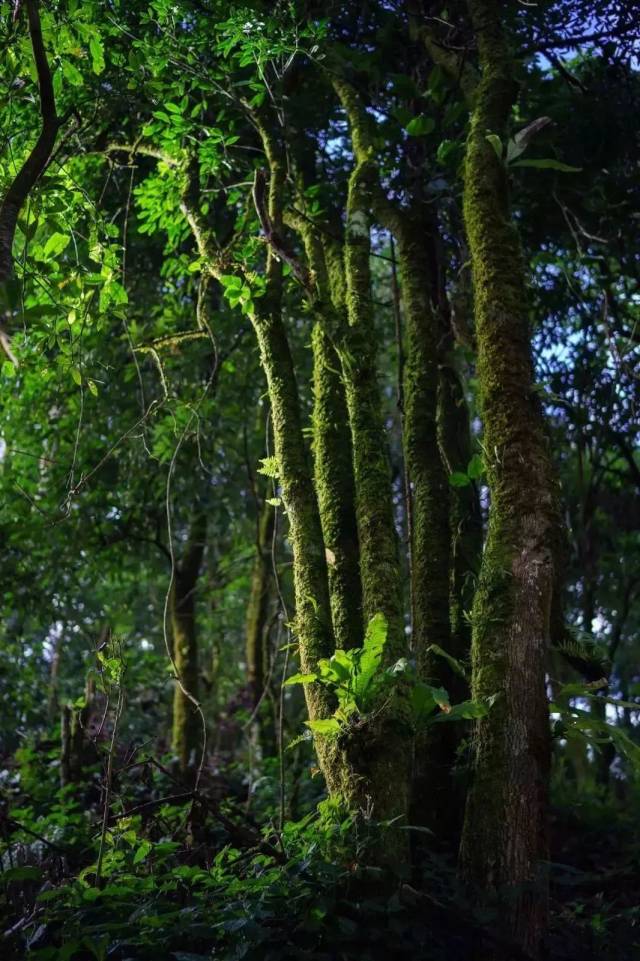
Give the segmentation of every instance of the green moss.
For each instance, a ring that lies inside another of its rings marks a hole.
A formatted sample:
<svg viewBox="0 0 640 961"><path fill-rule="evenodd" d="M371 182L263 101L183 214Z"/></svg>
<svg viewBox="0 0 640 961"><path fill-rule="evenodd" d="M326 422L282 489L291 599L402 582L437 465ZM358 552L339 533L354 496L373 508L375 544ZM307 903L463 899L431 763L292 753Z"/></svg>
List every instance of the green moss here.
<svg viewBox="0 0 640 961"><path fill-rule="evenodd" d="M295 630L299 643L302 672L314 671L318 658L331 656L335 645L331 625L325 553L317 501L302 433L297 385L287 337L278 308L270 309L269 299L265 296L260 303L260 312L254 315L254 326L259 343L262 365L266 375L272 414L275 454L278 460L283 499L286 509L294 561L294 584L296 607ZM314 685L307 685L306 689L310 718L325 717L330 711L323 692L314 690Z"/></svg>
<svg viewBox="0 0 640 961"><path fill-rule="evenodd" d="M377 335L374 327L370 290L371 282L369 266L370 247L369 226L373 181L376 173L370 162L356 164L349 183L345 253L346 297L348 325L339 347L345 386L352 440L364 615L367 622L379 611L385 614L389 627L386 656L393 661L405 653L406 645L396 537L392 509L390 472L377 373L376 352Z"/></svg>
<svg viewBox="0 0 640 961"><path fill-rule="evenodd" d="M173 655L177 674L183 687L194 699L198 699L198 654L193 591L189 589L178 573L172 592L171 601L171 623L173 639ZM196 707L186 696L180 685L176 684L174 689L173 712L172 748L179 761L180 768L183 772L197 765L202 745L202 727Z"/></svg>
<svg viewBox="0 0 640 961"><path fill-rule="evenodd" d="M406 333L406 355L404 371L404 450L412 492L412 566L414 609L414 648L422 675L430 675L434 665L426 652L430 644L436 644L446 650L450 650L449 577L450 536L448 512L449 490L447 472L440 453L437 428L438 364L438 339L437 318L430 301L428 284L430 271L426 253L426 223L405 217L397 237Z"/></svg>
<svg viewBox="0 0 640 961"><path fill-rule="evenodd" d="M206 516L199 511L193 519L183 557L175 570L170 599L170 610L173 659L180 684L176 683L174 691L172 741L172 748L178 759L181 770L185 772L197 764L202 747L202 725L197 707L199 683L197 631L195 609L196 590L206 539Z"/></svg>
<svg viewBox="0 0 640 961"><path fill-rule="evenodd" d="M475 774L467 805L461 857L464 874L482 890L513 887L514 891L505 915L513 936L535 957L543 934L545 910L544 886L525 895L523 886L538 877L540 859L545 859L545 797L549 758L548 716L544 680L552 592L554 547L560 525L556 489L551 470L541 411L534 393L523 260L516 230L509 218L506 170L485 138L489 131L504 140L515 88L510 72L510 60L501 31L499 4L485 0L470 0L469 5L477 36L482 72L471 121L464 171L464 217L472 263L478 349L478 372L491 503L488 535L473 612L472 664L474 697L495 697L491 711L477 724Z"/></svg>
<svg viewBox="0 0 640 961"><path fill-rule="evenodd" d="M337 647L347 648L361 645L364 631L360 577L358 535L355 510L355 495L351 444L346 405L344 386L339 369L340 361L320 322L316 322L312 335L314 403L313 428L314 474L327 559L333 625Z"/></svg>

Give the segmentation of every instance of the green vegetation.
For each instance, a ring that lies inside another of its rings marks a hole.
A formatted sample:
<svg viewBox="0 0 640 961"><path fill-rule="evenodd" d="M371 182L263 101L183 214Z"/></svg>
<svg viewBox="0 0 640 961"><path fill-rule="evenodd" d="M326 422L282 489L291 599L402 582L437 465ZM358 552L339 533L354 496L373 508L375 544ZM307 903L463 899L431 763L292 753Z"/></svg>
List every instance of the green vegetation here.
<svg viewBox="0 0 640 961"><path fill-rule="evenodd" d="M639 783L640 461L637 454L639 33L635 4L602 0L501 4L494 0L337 3L198 0L19 0L0 4L0 902L2 958L32 961L375 961L392 958L474 961L626 961L640 954L637 892Z"/></svg>

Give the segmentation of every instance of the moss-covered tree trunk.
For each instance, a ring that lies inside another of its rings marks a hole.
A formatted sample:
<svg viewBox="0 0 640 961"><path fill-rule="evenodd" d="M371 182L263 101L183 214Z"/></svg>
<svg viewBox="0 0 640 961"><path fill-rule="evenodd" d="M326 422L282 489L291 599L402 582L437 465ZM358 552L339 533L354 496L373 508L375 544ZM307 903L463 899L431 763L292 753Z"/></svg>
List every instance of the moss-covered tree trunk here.
<svg viewBox="0 0 640 961"><path fill-rule="evenodd" d="M488 131L504 140L515 92L510 59L501 27L501 6L494 0L468 0L477 41L482 74L474 99L464 172L464 217L472 263L478 348L478 368L491 503L488 534L473 611L472 681L474 698L493 700L487 716L478 722L475 740L475 770L467 804L461 851L462 872L484 897L491 891L503 897L504 921L512 937L532 958L540 956L546 927L547 889L543 863L547 855L546 826L550 737L545 682L545 667L554 576L554 549L558 528L557 490L553 479L540 405L534 388L526 303L524 266L517 233L509 218L506 169L487 139Z"/></svg>
<svg viewBox="0 0 640 961"><path fill-rule="evenodd" d="M387 659L392 660L406 653L402 594L396 534L393 517L390 470L377 369L377 348L379 337L375 328L371 289L370 259L371 253L370 231L371 215L378 174L373 162L368 132L359 121L358 108L351 106L353 91L349 85L335 81L336 90L349 117L355 160L348 187L344 264L347 322L337 343L343 373L352 440L364 615L366 622L381 610L388 622Z"/></svg>
<svg viewBox="0 0 640 961"><path fill-rule="evenodd" d="M325 553L318 504L302 429L299 395L293 360L282 315L282 260L270 245L267 256L267 284L265 296L258 301L251 318L260 350L261 363L266 376L272 415L273 435L283 501L286 509L294 561L293 572L296 611L295 628L299 646L301 668L304 673L313 672L319 658L330 657L334 650ZM266 125L260 120L259 129L269 166L268 215L273 233L282 236L286 166L281 146ZM305 693L310 719L324 718L332 713L332 706L325 690L316 684L305 685ZM322 743L318 742L319 754L328 783L332 784L337 776Z"/></svg>
<svg viewBox="0 0 640 961"><path fill-rule="evenodd" d="M198 513L192 523L187 544L182 559L175 567L170 597L170 614L173 658L178 679L174 690L172 736L172 750L177 757L181 772L185 773L197 764L202 746L202 723L196 704L198 700L199 678L198 646L195 607L197 584L204 551L206 534L206 516Z"/></svg>
<svg viewBox="0 0 640 961"><path fill-rule="evenodd" d="M430 289L431 265L428 257L427 238L430 227L420 210L420 197L414 197L412 211L400 211L391 221L397 243L406 335L403 394L404 398L403 443L412 500L411 565L413 608L413 648L420 676L429 683L442 683L453 695L445 661L430 650L433 644L447 652L450 648L449 585L450 537L448 508L449 494L447 474L439 449L437 425L438 367L438 320ZM428 736L419 736L415 748L412 793L412 822L430 826L438 836L449 833L450 814L452 810L450 776L456 751L448 725L443 725Z"/></svg>
<svg viewBox="0 0 640 961"><path fill-rule="evenodd" d="M359 559L358 529L356 519L352 450L344 387L338 356L325 329L327 325L321 320L315 323L312 335L314 408L313 413L313 438L314 474L327 559L330 597L336 647L347 648L361 645L364 634Z"/></svg>
<svg viewBox="0 0 640 961"><path fill-rule="evenodd" d="M355 163L349 180L344 255L346 322L336 340L344 381L352 444L363 607L365 623L379 612L384 613L388 626L385 660L390 664L407 651L399 560L392 504L391 479L377 370L377 335L371 296L370 255L370 223L377 172L371 160L371 145L352 102L353 92L350 86L334 79L334 86L350 121ZM381 819L399 816L407 817L409 798L409 742L398 730L392 713L382 711L379 715L377 729L370 729L360 743L353 745L354 766L367 772L374 816Z"/></svg>
<svg viewBox="0 0 640 961"><path fill-rule="evenodd" d="M309 270L308 298L315 317L311 340L313 355L313 444L314 480L318 499L326 556L333 627L336 647L344 649L360 645L364 634L352 446L341 366L332 338L346 322L344 267L340 245L335 239L340 229L338 217L323 232L311 219L288 211L287 223L297 231L303 242Z"/></svg>

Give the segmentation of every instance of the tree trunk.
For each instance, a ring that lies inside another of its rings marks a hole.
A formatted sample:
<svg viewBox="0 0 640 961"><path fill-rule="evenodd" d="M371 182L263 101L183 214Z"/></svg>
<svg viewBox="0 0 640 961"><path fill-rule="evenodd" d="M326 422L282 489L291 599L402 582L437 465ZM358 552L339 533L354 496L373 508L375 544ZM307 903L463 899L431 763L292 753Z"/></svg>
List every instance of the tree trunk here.
<svg viewBox="0 0 640 961"><path fill-rule="evenodd" d="M377 172L371 162L367 133L352 106L353 89L334 78L334 87L349 117L355 160L348 187L346 231L344 249L344 296L347 324L342 326L336 344L342 367L353 450L355 493L364 617L366 623L378 612L384 613L388 627L384 661L391 664L407 652L400 570L391 496L391 479L377 370L377 334L373 322L370 268L370 222ZM366 772L367 796L360 791L359 806L373 805L373 814L378 820L407 816L409 801L409 741L401 732L391 710L372 712L377 718L346 748L358 773ZM401 862L404 856L403 844L394 838L390 843L396 845L395 860Z"/></svg>
<svg viewBox="0 0 640 961"><path fill-rule="evenodd" d="M451 654L451 630L449 603L449 574L451 535L449 523L449 483L438 440L437 417L438 380L438 319L430 288L433 281L433 267L428 254L429 234L434 228L421 213L420 196L412 197L412 212L399 212L391 222L397 240L406 334L404 377L404 450L411 493L412 532L411 563L413 607L413 647L420 677L428 683L442 684L457 701L456 678L446 662L431 651L432 644ZM455 760L457 733L452 725L441 725L427 735L418 737L415 749L412 791L412 823L427 825L439 838L448 837L456 831L456 807L452 801L451 771Z"/></svg>
<svg viewBox="0 0 640 961"><path fill-rule="evenodd" d="M547 802L550 743L545 671L559 514L541 410L534 388L526 307L524 266L517 233L509 218L506 168L486 139L488 131L504 140L515 91L508 51L502 34L500 5L492 0L468 0L477 39L482 76L475 94L464 172L464 216L472 262L478 346L478 370L491 501L488 536L473 611L472 684L474 698L492 703L487 716L478 722L475 741L475 772L468 798L460 857L462 873L484 897L493 893L503 898L503 918L513 940L533 958L540 957L547 925L547 885L543 864L547 856Z"/></svg>
<svg viewBox="0 0 640 961"><path fill-rule="evenodd" d="M352 450L344 386L340 372L340 361L321 321L317 321L312 335L314 404L313 419L314 473L327 560L332 616L336 647L351 648L362 644L364 632L360 575L358 534L356 518Z"/></svg>
<svg viewBox="0 0 640 961"><path fill-rule="evenodd" d="M170 597L170 610L173 645L173 656L178 680L174 690L172 748L178 759L180 770L185 773L197 765L202 747L203 732L201 718L197 707L199 686L198 667L198 652L195 607L195 596L205 544L206 532L206 518L204 514L198 514L192 523L188 542L182 562L176 566Z"/></svg>
<svg viewBox="0 0 640 961"><path fill-rule="evenodd" d="M61 748L60 781L61 787L82 783L84 768L95 761L98 757L94 746L89 742L86 731L89 720L91 716L95 694L95 681L93 677L88 677L85 687L85 702L83 708L75 709L67 704L63 705L61 713Z"/></svg>
<svg viewBox="0 0 640 961"><path fill-rule="evenodd" d="M247 681L250 689L252 709L256 709L263 696L269 669L269 658L267 649L269 617L273 594L272 589L273 572L272 567L272 542L274 526L274 506L265 501L262 508L258 524L256 551L246 618L246 647Z"/></svg>

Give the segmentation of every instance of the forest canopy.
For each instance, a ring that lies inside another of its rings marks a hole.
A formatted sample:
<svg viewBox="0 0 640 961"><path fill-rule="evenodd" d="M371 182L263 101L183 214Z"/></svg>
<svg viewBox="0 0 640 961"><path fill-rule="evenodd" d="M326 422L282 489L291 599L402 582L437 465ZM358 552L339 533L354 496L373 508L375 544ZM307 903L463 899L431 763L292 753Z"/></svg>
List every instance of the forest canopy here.
<svg viewBox="0 0 640 961"><path fill-rule="evenodd" d="M561 961L639 958L640 669L639 238L640 31L636 3L612 0L364 0L360 2L177 0L13 0L0 4L0 901L3 958L66 961L449 959Z"/></svg>

